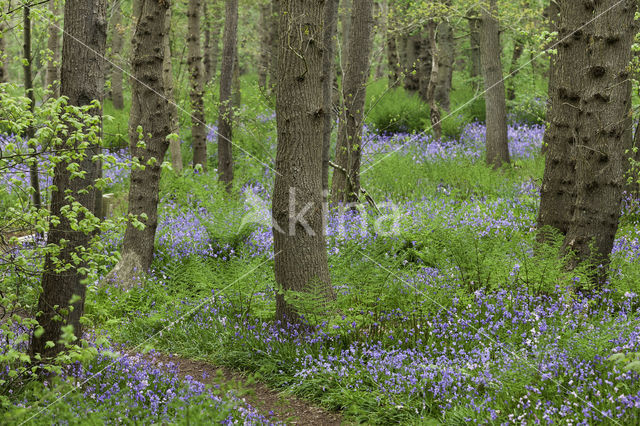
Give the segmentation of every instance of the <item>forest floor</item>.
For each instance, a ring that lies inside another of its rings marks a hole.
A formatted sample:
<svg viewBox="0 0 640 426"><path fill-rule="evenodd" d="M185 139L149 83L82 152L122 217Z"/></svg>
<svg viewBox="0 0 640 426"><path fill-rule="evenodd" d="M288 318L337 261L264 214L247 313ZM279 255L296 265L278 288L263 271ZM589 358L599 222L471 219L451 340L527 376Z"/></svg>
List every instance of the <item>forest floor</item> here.
<svg viewBox="0 0 640 426"><path fill-rule="evenodd" d="M299 425L330 426L346 424L339 413L332 413L323 408L304 400L275 390L247 375L241 371L221 366L216 366L204 361L190 359L176 355L161 354L156 352L153 357L145 357L149 360L157 364L173 363L177 365L179 375L183 379L188 375L203 383L218 388L234 390L240 398L244 400L271 421Z"/></svg>

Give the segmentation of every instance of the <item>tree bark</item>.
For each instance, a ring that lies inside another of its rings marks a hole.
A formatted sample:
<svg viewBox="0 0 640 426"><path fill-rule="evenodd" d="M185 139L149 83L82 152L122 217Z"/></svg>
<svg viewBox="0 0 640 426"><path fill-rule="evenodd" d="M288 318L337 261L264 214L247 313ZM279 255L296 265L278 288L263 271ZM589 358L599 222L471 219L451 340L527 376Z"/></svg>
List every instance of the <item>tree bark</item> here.
<svg viewBox="0 0 640 426"><path fill-rule="evenodd" d="M637 3L633 0L604 0L600 2L585 3L584 8L589 16L590 24L580 30L588 45L586 67L578 67L576 63L562 65L572 69L573 78L583 83L579 94L577 120L572 123L576 135L574 149L576 164L576 195L574 211L563 246L563 251L575 253L567 265L570 270L588 260L601 284L604 280L619 220L624 186L625 153L631 146L631 135L628 130L629 122L624 118L630 115L631 84L629 66L631 59L631 48L637 29L634 19ZM566 0L561 3L560 14L573 14L574 4ZM565 22L574 30L582 26L585 21L573 20Z"/></svg>
<svg viewBox="0 0 640 426"><path fill-rule="evenodd" d="M193 149L193 167L200 165L205 172L207 170L207 163L206 127L205 123L203 93L204 73L200 43L200 33L201 29L200 20L201 5L199 0L189 0L187 16L188 18L188 62L190 77L190 83L191 117L192 125L191 134Z"/></svg>
<svg viewBox="0 0 640 426"><path fill-rule="evenodd" d="M237 38L238 10L238 0L226 0L225 15L225 23L223 41L223 48L221 72L220 80L218 130L218 170L219 180L225 184L227 191L230 191L233 179L232 133L233 117L232 90L234 71L234 61L236 60Z"/></svg>
<svg viewBox="0 0 640 426"><path fill-rule="evenodd" d="M122 17L121 8L121 3L117 0L113 7L113 12L111 18L110 26L112 31L112 38L111 57L116 66L111 66L111 96L114 108L121 111L124 107L123 91L122 52L124 44L124 29L121 24Z"/></svg>
<svg viewBox="0 0 640 426"><path fill-rule="evenodd" d="M511 101L515 100L515 79L519 71L518 62L524 50L524 43L522 39L518 36L514 42L514 46L509 70L509 79L510 83L507 89L507 100Z"/></svg>
<svg viewBox="0 0 640 426"><path fill-rule="evenodd" d="M53 93L53 97L58 98L60 93L59 86L59 63L60 59L59 44L59 35L58 22L55 22L55 25L49 25L48 30L47 48L50 50L51 58L47 61L45 83L45 87L51 87ZM55 20L58 17L59 11L56 0L49 0L48 5L49 11L53 16Z"/></svg>
<svg viewBox="0 0 640 426"><path fill-rule="evenodd" d="M278 138L272 212L274 224L274 263L275 277L279 290L276 296L276 317L282 324L299 322L301 313L288 297L291 291L306 292L309 298L314 300L321 314L329 309L328 303L336 297L330 283L325 237L322 201L322 160L324 115L328 113L324 108L322 76L323 48L321 41L323 36L323 3L315 0L302 0L293 2L283 2L279 25L279 37L278 78L276 100L276 114Z"/></svg>
<svg viewBox="0 0 640 426"><path fill-rule="evenodd" d="M481 21L474 12L470 12L467 17L469 28L469 35L470 47L469 56L470 60L469 75L473 83L475 92L479 90L481 85L480 81L481 79L481 65L480 42Z"/></svg>
<svg viewBox="0 0 640 426"><path fill-rule="evenodd" d="M213 75L212 64L213 59L211 46L212 42L211 28L212 26L211 17L209 14L207 4L209 0L203 0L202 5L202 15L204 39L203 60L204 80L203 84L206 85L211 81Z"/></svg>
<svg viewBox="0 0 640 426"><path fill-rule="evenodd" d="M551 59L549 85L548 89L549 101L546 114L547 126L544 134L543 145L546 151L545 166L541 188L541 197L537 225L538 229L542 231L538 235L538 240L543 243L548 237L545 227L552 229L564 236L568 232L575 205L576 186L574 145L578 143L575 126L580 101L581 81L575 77L573 67L585 68L588 62L587 58L588 40L582 32L571 35L575 28L570 22L587 22L590 16L589 12L582 8L565 8L561 20L559 2L552 2L549 10L552 29L557 29L560 42L557 46L557 54Z"/></svg>
<svg viewBox="0 0 640 426"><path fill-rule="evenodd" d="M178 133L179 129L178 120L178 111L174 93L172 58L170 43L170 34L172 15L171 7L167 7L165 21L163 44L163 79L165 91L165 95L167 99L170 117L170 133ZM169 141L169 148L172 167L175 173L181 174L183 169L183 162L180 141L176 138Z"/></svg>
<svg viewBox="0 0 640 426"><path fill-rule="evenodd" d="M498 21L495 17L497 11L496 6L496 0L490 0L490 11L483 8L482 14L480 38L481 62L485 88L486 118L486 163L496 168L510 161L508 145L506 114L506 104L500 52L500 45Z"/></svg>
<svg viewBox="0 0 640 426"><path fill-rule="evenodd" d="M353 5L350 30L348 37L347 58L345 73L343 79L343 89L344 109L341 115L338 131L338 140L336 148L336 164L348 172L346 173L338 167L334 169L332 184L332 200L336 203L350 203L359 201L360 183L360 170L365 99L366 99L366 86L370 73L370 56L372 41L373 15L373 0L353 0Z"/></svg>
<svg viewBox="0 0 640 426"><path fill-rule="evenodd" d="M426 99L429 104L430 110L430 118L433 135L436 140L440 140L442 136L441 116L440 107L436 91L440 82L438 77L441 73L439 68L440 64L440 57L441 53L437 41L437 31L439 26L435 21L431 20L428 24L429 39L432 61L431 74L430 72L428 87L426 95Z"/></svg>
<svg viewBox="0 0 640 426"><path fill-rule="evenodd" d="M158 219L157 210L161 172L161 165L169 145L167 137L172 130L172 120L169 102L165 96L166 90L163 73L165 41L169 34L167 20L171 16L167 12L170 6L168 2L156 0L136 0L140 5L136 28L133 36L132 84L132 107L138 108L137 115L143 130L145 147L139 147L136 140L132 140L130 144L131 155L145 167L134 167L131 172L131 181L128 200L128 214L137 216L146 226L141 230L129 224L125 232L121 260L110 275L117 280L126 288L133 286L139 277L150 269L153 260L155 237ZM146 214L146 219L141 217Z"/></svg>
<svg viewBox="0 0 640 426"><path fill-rule="evenodd" d="M210 25L211 39L210 46L208 48L211 60L209 69L205 69L206 80L205 83L211 82L216 76L220 53L220 41L222 13L222 9L220 0L213 0L213 11Z"/></svg>
<svg viewBox="0 0 640 426"><path fill-rule="evenodd" d="M324 119L323 128L322 178L323 202L328 202L329 180L329 170L331 139L334 118L333 109L333 89L334 75L335 53L335 41L337 33L337 21L339 0L327 0L324 9L324 20L323 43L324 48L322 70L323 98Z"/></svg>
<svg viewBox="0 0 640 426"><path fill-rule="evenodd" d="M436 81L434 97L439 107L448 112L450 109L450 95L452 87L452 83L453 67L455 59L455 43L453 30L446 16L442 21L438 23L437 30L437 64L438 68L436 76ZM434 51L433 44L430 50ZM450 6L450 1L445 3Z"/></svg>
<svg viewBox="0 0 640 426"><path fill-rule="evenodd" d="M411 93L419 93L421 86L421 78L423 87L427 87L424 84L426 78L427 83L430 73L430 67L428 65L429 73L425 75L425 64L431 64L431 56L426 49L423 37L420 30L401 37L402 42L401 46L404 52L401 56L403 61L404 83L404 89Z"/></svg>
<svg viewBox="0 0 640 426"><path fill-rule="evenodd" d="M70 268L59 272L52 256L46 255L42 284L42 290L38 304L38 320L45 332L39 337L32 337L31 354L39 353L44 357L53 357L65 348L59 343L62 325L71 325L76 336L80 336L82 331L80 319L84 312L85 286L83 282L84 276L79 270L87 264L74 265L71 256L78 248L88 246L90 233L85 230L74 229L62 209L69 204L67 197L71 196L88 212L95 207L95 191L93 187L95 174L95 164L90 156L78 161L80 170L86 172L85 176L72 178L66 161L58 162L54 169L53 190L51 194L51 215L60 219L59 223L51 222L47 240L47 246L57 245L63 248L56 257ZM102 101L104 85L104 56L106 48L106 2L102 0L66 0L64 10L65 30L63 34L63 43L61 77L61 95L67 97L69 105L82 106L87 105L93 100ZM101 115L101 110L92 110L93 115ZM48 341L54 342L54 347L45 347ZM69 141L68 142L78 149L78 142ZM75 295L78 299L70 306L70 302ZM87 214L79 213L78 221Z"/></svg>

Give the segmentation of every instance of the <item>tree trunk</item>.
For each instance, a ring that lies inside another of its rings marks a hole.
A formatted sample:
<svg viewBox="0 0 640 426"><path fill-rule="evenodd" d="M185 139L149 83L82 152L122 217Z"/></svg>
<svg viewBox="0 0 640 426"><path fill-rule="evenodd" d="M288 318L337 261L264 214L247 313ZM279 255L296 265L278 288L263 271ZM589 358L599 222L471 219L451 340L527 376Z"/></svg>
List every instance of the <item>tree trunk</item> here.
<svg viewBox="0 0 640 426"><path fill-rule="evenodd" d="M39 353L44 357L53 357L65 348L59 343L62 325L71 325L76 336L80 336L82 331L80 319L84 312L85 287L81 270L87 263L73 264L72 257L76 250L89 244L90 233L72 227L64 211L69 204L68 196L72 196L82 207L91 211L95 205L95 192L92 186L95 174L95 164L89 156L78 162L80 171L86 171L85 176L72 178L66 161L58 162L54 169L53 190L51 194L51 215L60 219L59 223L51 222L46 245L63 247L57 257L62 263L70 266L67 270L59 271L52 256L46 255L42 284L38 305L38 321L45 331L41 336L32 338L31 354ZM69 105L81 106L87 105L93 100L102 101L104 85L104 56L106 48L106 2L102 0L66 0L64 8L65 30L63 34L63 43L61 77L61 95L68 97ZM92 110L93 115L101 115L101 110ZM54 347L46 347L48 341L54 342ZM65 141L78 147L78 142ZM78 213L78 220L82 219L83 213ZM69 309L71 299L77 298Z"/></svg>
<svg viewBox="0 0 640 426"><path fill-rule="evenodd" d="M188 62L190 78L191 119L192 123L191 135L193 150L193 167L200 165L205 172L207 165L206 128L204 113L203 88L204 72L202 60L202 54L200 46L200 16L201 6L199 0L188 0L188 35L187 39L188 45Z"/></svg>
<svg viewBox="0 0 640 426"><path fill-rule="evenodd" d="M32 115L35 110L35 96L33 88L32 67L33 57L31 47L31 32L32 28L30 15L31 7L26 4L23 9L23 64L25 97L30 100L29 109ZM29 161L29 167L30 181L32 192L32 198L33 206L38 209L42 208L38 171L38 163L35 161ZM37 149L30 141L34 137L35 129L31 125L26 128L25 136L30 148Z"/></svg>
<svg viewBox="0 0 640 426"><path fill-rule="evenodd" d="M56 25L49 25L48 30L48 34L47 47L51 55L51 59L47 61L45 83L45 87L51 87L53 94L55 98L59 97L59 63L60 59L59 44L59 33L58 24L56 21ZM49 10L56 20L59 13L58 5L56 0L49 0L48 4Z"/></svg>
<svg viewBox="0 0 640 426"><path fill-rule="evenodd" d="M132 98L137 99L131 105L139 110L137 112L143 131L145 147L138 147L137 141L132 140L130 144L131 155L141 163L145 168L133 168L131 172L131 181L128 200L128 214L137 216L146 226L141 230L129 224L125 232L121 260L110 274L126 288L133 286L142 274L149 270L153 261L155 237L158 219L157 210L161 172L161 165L169 145L167 137L172 131L172 116L167 98L162 95L166 93L163 74L165 41L169 34L166 22L170 18L169 3L153 0L149 1L137 0L141 7L133 37L132 80ZM142 215L148 217L143 220Z"/></svg>
<svg viewBox="0 0 640 426"><path fill-rule="evenodd" d="M163 80L165 91L165 95L167 99L170 117L170 133L178 133L179 129L178 112L174 94L173 71L172 66L172 57L170 43L170 34L172 15L171 7L167 7L165 20L165 24L163 42ZM177 174L181 174L183 169L183 162L181 148L179 139L175 138L169 142L169 148L172 167Z"/></svg>
<svg viewBox="0 0 640 426"><path fill-rule="evenodd" d="M339 68L337 71L337 76L343 77L347 64L348 39L350 34L350 29L352 14L351 15L352 7L352 0L342 0L339 9L340 32L339 35L339 49L340 59Z"/></svg>
<svg viewBox="0 0 640 426"><path fill-rule="evenodd" d="M233 179L232 132L233 117L232 90L234 67L234 61L236 60L237 38L238 10L238 0L226 0L225 15L225 23L223 41L223 50L220 83L218 129L218 168L219 180L224 183L228 191L230 191Z"/></svg>
<svg viewBox="0 0 640 426"><path fill-rule="evenodd" d="M440 140L442 136L441 115L439 102L436 95L437 86L440 82L438 78L441 74L439 69L441 52L438 46L437 37L437 31L439 26L435 21L431 20L428 24L429 41L432 60L431 72L429 78L428 89L426 94L426 98L430 108L430 118L433 135L436 140Z"/></svg>
<svg viewBox="0 0 640 426"><path fill-rule="evenodd" d="M323 36L323 3L315 0L301 0L294 2L283 2L279 25L280 38L278 64L278 78L276 100L276 112L278 139L272 212L274 224L274 263L275 277L279 290L276 296L276 317L282 324L300 322L300 314L312 315L301 311L289 297L292 291L308 293L308 298L313 300L320 314L327 311L329 302L336 297L330 283L325 237L322 201L322 160L324 115L328 113L324 108L322 76L323 48L321 41Z"/></svg>
<svg viewBox="0 0 640 426"><path fill-rule="evenodd" d="M481 56L481 62L485 88L486 118L486 163L496 168L510 161L509 154L507 133L505 92L502 71L502 67L500 55L500 45L498 21L495 17L496 13L496 0L490 0L490 10L483 9L482 14L480 38Z"/></svg>
<svg viewBox="0 0 640 426"><path fill-rule="evenodd" d="M402 42L401 46L405 52L401 56L403 60L404 86L405 90L411 93L419 93L420 89L421 79L428 79L428 74L424 75L424 68L421 69L420 64L430 63L430 56L424 49L423 37L420 30L413 33L402 37ZM419 59L429 57L428 61L421 61Z"/></svg>
<svg viewBox="0 0 640 426"><path fill-rule="evenodd" d="M396 31L397 33L396 23L397 19L392 18L388 18L389 20L386 36L386 46L388 69L389 87L394 86L399 81L401 74L401 70L400 59L398 51L398 45ZM390 9L393 6L389 5Z"/></svg>
<svg viewBox="0 0 640 426"><path fill-rule="evenodd" d="M470 50L469 54L470 60L469 75L472 80L476 93L480 88L481 65L480 42L481 21L474 12L471 12L467 17L469 25L469 32Z"/></svg>
<svg viewBox="0 0 640 426"><path fill-rule="evenodd" d="M577 120L572 123L577 136L574 148L576 163L576 195L574 211L563 246L563 251L576 253L567 266L572 269L582 262L589 261L600 282L604 281L615 236L618 228L624 184L624 157L631 146L631 136L628 130L629 120L621 119L630 115L631 84L629 66L631 58L631 48L637 29L634 20L637 5L635 0L605 0L584 5L589 20L573 20L565 22L574 30L581 27L586 21L592 23L581 29L581 36L588 40L587 61L585 68L575 63L561 65L573 71L573 78L583 83L579 94ZM573 14L574 4L566 0L561 3L560 14ZM574 40L579 34L573 34Z"/></svg>
<svg viewBox="0 0 640 426"><path fill-rule="evenodd" d="M323 98L324 121L323 126L322 178L323 202L328 202L329 180L329 166L331 142L331 137L333 126L334 117L333 110L333 89L334 75L335 53L335 41L337 33L337 21L339 0L327 0L325 4L324 13L324 21L323 44L324 48L322 70Z"/></svg>
<svg viewBox="0 0 640 426"><path fill-rule="evenodd" d="M507 92L507 100L511 101L515 100L515 93L516 77L519 71L518 62L524 50L524 43L521 37L517 37L514 42L514 46L510 65L509 74L509 79L510 83Z"/></svg>
<svg viewBox="0 0 640 426"><path fill-rule="evenodd" d="M334 168L332 186L332 200L336 203L350 203L359 201L360 183L360 168L366 87L370 72L370 54L372 45L373 9L372 0L353 0L353 9L351 19L350 33L348 37L347 58L345 73L343 79L343 88L344 110L340 118L336 151L336 163L340 168Z"/></svg>
<svg viewBox="0 0 640 426"><path fill-rule="evenodd" d="M236 45L236 51L234 57L233 69L232 88L232 102L233 108L237 109L241 107L242 103L241 78L240 80L241 73L241 69L239 63L239 57Z"/></svg>
<svg viewBox="0 0 640 426"><path fill-rule="evenodd" d="M260 45L260 51L258 69L258 83L260 88L264 91L267 89L267 80L270 66L271 50L272 42L270 38L272 31L270 24L271 12L271 4L266 2L260 5L260 21L259 25Z"/></svg>
<svg viewBox="0 0 640 426"><path fill-rule="evenodd" d="M208 12L207 4L209 0L203 0L202 5L202 15L204 38L203 60L204 80L204 85L208 84L211 80L213 75L212 64L213 59L211 46L212 42L211 35L211 28L212 26L211 17Z"/></svg>
<svg viewBox="0 0 640 426"><path fill-rule="evenodd" d="M434 75L434 65L438 66L438 57L433 54L438 55L436 42L431 40L430 35L430 28L432 25L432 19L421 29L419 36L419 43L415 47L417 50L418 58L415 76L411 77L418 81L418 95L425 103L430 103L434 95L435 91L430 95L428 95L431 83L437 86L437 67ZM431 45L436 46L435 50Z"/></svg>
<svg viewBox="0 0 640 426"><path fill-rule="evenodd" d="M211 31L211 40L209 49L211 61L209 69L205 70L206 78L205 84L211 82L216 76L220 53L220 35L221 31L222 9L220 0L214 0L211 25L210 33Z"/></svg>
<svg viewBox="0 0 640 426"><path fill-rule="evenodd" d="M551 2L550 13L551 28L558 30L558 39L563 41L557 45L557 53L551 60L548 92L549 100L546 116L547 124L543 141L546 152L545 166L541 188L541 195L537 226L542 231L537 238L542 243L548 236L545 227L558 231L563 237L568 232L575 205L575 159L574 146L578 142L575 128L580 100L581 81L575 77L573 67L582 68L587 67L587 57L588 41L583 32L571 35L575 28L570 22L587 22L591 14L583 8L569 8L563 11L562 23L558 2Z"/></svg>
<svg viewBox="0 0 640 426"><path fill-rule="evenodd" d="M122 18L120 1L116 1L113 6L113 10L110 25L112 32L112 37L111 58L115 65L111 67L111 96L115 110L122 110L124 107L123 92L123 76L122 67L123 69L122 53L124 42L124 36L125 28L122 27L121 22ZM54 0L49 0L53 2Z"/></svg>
<svg viewBox="0 0 640 426"><path fill-rule="evenodd" d="M435 99L440 107L447 112L450 110L450 95L452 87L452 83L453 67L455 59L455 41L452 27L445 17L437 26L437 64L438 68L436 77L435 94L434 92ZM450 0L446 4L450 7ZM432 47L432 51L435 49Z"/></svg>

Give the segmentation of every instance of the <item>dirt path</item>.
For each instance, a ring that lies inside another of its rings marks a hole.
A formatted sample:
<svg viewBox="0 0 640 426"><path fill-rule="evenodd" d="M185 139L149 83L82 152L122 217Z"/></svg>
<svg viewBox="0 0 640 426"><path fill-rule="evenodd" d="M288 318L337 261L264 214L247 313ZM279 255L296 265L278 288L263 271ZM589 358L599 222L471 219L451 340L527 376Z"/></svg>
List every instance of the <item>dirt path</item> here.
<svg viewBox="0 0 640 426"><path fill-rule="evenodd" d="M240 396L270 420L283 422L290 425L337 426L343 424L340 414L330 412L321 407L315 406L308 402L293 396L283 395L261 383L251 382L242 373L229 368L214 366L206 362L187 359L176 356L162 355L156 352L152 358L157 362L173 362L178 366L180 377L188 375L206 384L219 385L228 388L244 391Z"/></svg>

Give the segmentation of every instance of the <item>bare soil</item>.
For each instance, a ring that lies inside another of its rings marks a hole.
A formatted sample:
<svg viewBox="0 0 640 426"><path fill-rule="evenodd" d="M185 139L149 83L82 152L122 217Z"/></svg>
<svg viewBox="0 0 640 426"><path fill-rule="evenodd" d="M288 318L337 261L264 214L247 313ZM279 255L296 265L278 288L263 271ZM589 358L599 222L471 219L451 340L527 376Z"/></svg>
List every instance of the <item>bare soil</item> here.
<svg viewBox="0 0 640 426"><path fill-rule="evenodd" d="M224 388L240 389L242 398L266 417L273 421L279 421L291 425L336 426L349 423L343 421L339 413L330 412L323 408L291 395L285 395L261 383L249 380L244 373L229 368L215 366L203 361L193 360L180 357L154 353L155 362L174 362L178 367L179 373L182 378L188 375L201 382L212 385L219 385Z"/></svg>

